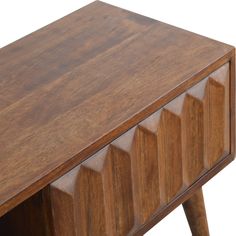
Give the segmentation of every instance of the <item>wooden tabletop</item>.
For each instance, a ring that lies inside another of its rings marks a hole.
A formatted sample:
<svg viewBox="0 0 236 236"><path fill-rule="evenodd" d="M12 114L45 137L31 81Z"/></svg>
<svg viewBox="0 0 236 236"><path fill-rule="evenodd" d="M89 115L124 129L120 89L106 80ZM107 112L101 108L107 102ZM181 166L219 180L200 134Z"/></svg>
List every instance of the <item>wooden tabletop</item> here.
<svg viewBox="0 0 236 236"><path fill-rule="evenodd" d="M189 87L196 83L210 72L208 68L215 69L227 61L234 51L233 47L215 41L169 25L97 1L29 35L5 47L0 50L0 215L2 215L31 195L41 189L79 163L90 155L149 115Z"/></svg>

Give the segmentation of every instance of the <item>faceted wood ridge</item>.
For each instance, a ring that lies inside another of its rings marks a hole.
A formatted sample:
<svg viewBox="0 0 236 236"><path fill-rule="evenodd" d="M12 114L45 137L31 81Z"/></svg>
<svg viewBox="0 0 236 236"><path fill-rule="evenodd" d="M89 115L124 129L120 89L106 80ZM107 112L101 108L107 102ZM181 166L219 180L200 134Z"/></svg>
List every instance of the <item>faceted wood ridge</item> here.
<svg viewBox="0 0 236 236"><path fill-rule="evenodd" d="M172 101L135 127L131 129L67 174L51 184L50 189L54 230L55 235L75 235L88 236L101 235L118 236L131 235L152 216L173 199L178 194L188 187L208 169L230 152L229 135L229 65L226 64L208 77Z"/></svg>

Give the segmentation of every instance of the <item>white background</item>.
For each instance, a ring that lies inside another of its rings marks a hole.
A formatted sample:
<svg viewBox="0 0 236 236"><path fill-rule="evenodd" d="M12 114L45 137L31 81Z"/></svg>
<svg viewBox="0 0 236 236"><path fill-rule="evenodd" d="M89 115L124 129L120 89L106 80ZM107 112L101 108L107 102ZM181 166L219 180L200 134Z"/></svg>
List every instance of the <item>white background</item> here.
<svg viewBox="0 0 236 236"><path fill-rule="evenodd" d="M143 1L133 0L106 0L104 1L124 8L174 25L218 40L236 46L236 19L235 0L200 0L196 1L190 0L165 0L161 1L157 0L147 0ZM0 0L0 48L70 13L93 1L87 0L26 0ZM236 236L236 186L235 182L236 178L236 161L209 182L204 186L205 199L211 236ZM156 226L145 235L147 236L190 236L191 234L181 206L179 207Z"/></svg>

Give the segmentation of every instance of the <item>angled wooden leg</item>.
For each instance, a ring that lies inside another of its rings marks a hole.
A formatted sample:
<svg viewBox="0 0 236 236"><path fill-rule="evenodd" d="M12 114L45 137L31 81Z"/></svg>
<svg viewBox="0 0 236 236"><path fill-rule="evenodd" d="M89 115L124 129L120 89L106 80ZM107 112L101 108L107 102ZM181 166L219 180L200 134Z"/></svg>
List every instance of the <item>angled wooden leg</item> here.
<svg viewBox="0 0 236 236"><path fill-rule="evenodd" d="M197 191L190 199L183 203L183 206L188 222L193 236L210 236L208 226L207 219L204 202L203 194L202 189L201 189Z"/></svg>

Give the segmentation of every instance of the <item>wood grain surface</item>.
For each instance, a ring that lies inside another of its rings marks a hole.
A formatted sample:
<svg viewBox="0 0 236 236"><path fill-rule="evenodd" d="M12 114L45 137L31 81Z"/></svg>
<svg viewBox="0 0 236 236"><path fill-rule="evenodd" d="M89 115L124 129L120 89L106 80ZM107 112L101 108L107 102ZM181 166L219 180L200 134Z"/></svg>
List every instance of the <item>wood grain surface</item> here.
<svg viewBox="0 0 236 236"><path fill-rule="evenodd" d="M209 39L139 15L96 1L88 6L67 16L0 50L0 211L2 215L21 202L40 190L51 182L71 169L110 142L190 87L227 62L233 60L235 48ZM224 105L213 111L218 115ZM218 135L218 133L212 133L212 138ZM221 140L218 145L224 145ZM214 158L209 165L215 162ZM217 154L212 150L213 156Z"/></svg>
<svg viewBox="0 0 236 236"><path fill-rule="evenodd" d="M229 95L230 67L227 63L194 86L173 100L131 129L76 167L25 202L8 213L0 221L0 233L15 235L22 231L24 236L33 235L64 236L71 235L78 236L109 235L115 236L134 235L155 216L165 212L165 208L182 194L186 192L195 182L214 168L230 154ZM199 189L194 196L183 204L194 235L207 235L207 226L203 199ZM31 226L27 224L32 221ZM18 222L16 227L14 222ZM23 213L26 217L22 218Z"/></svg>
<svg viewBox="0 0 236 236"><path fill-rule="evenodd" d="M209 230L208 227L207 217L205 207L202 189L199 189L192 197L185 202L184 201L183 206L192 234L192 236L210 236Z"/></svg>
<svg viewBox="0 0 236 236"><path fill-rule="evenodd" d="M52 224L56 236L67 235L83 236L92 235L115 235L119 236L132 235L144 224L175 198L182 193L204 174L230 153L229 142L229 85L229 64L227 63L196 85L164 106L161 110L159 110L104 148L67 174L50 185L50 196L53 215ZM194 197L187 205L189 210L187 215L191 218L191 214L198 214L193 205ZM200 199L196 202L200 207L203 203ZM68 226L68 219L73 225ZM199 207L201 213L205 208ZM214 153L208 154L213 149ZM194 208L191 213L191 206ZM205 224L202 230L205 231ZM214 141L212 135L214 133Z"/></svg>

